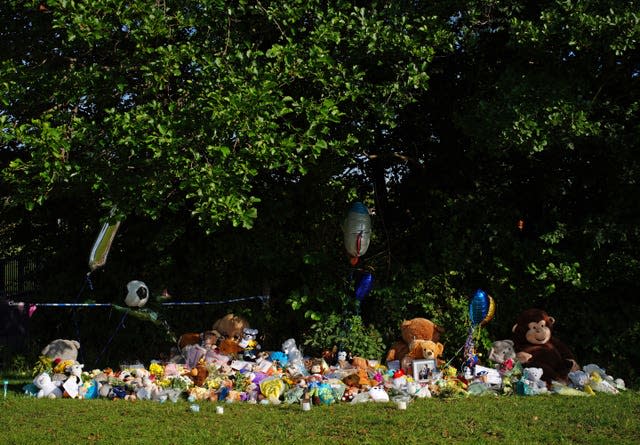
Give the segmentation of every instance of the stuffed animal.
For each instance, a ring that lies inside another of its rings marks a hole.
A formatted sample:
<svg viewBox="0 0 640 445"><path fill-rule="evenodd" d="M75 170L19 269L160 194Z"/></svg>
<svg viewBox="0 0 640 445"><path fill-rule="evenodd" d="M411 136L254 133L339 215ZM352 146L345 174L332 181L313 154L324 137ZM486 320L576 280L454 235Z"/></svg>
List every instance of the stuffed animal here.
<svg viewBox="0 0 640 445"><path fill-rule="evenodd" d="M383 386L373 386L369 391L369 395L372 401L377 402L386 403L384 402L389 402L390 399L388 394L384 388Z"/></svg>
<svg viewBox="0 0 640 445"><path fill-rule="evenodd" d="M542 380L543 374L543 369L531 367L523 369L523 374L518 386L518 392L522 395L535 395L545 393L547 392L547 384Z"/></svg>
<svg viewBox="0 0 640 445"><path fill-rule="evenodd" d="M82 373L84 365L78 363L74 363L66 368L65 372L68 376L68 377L61 386L64 390L63 396L71 398L81 398L83 395L81 391L83 388Z"/></svg>
<svg viewBox="0 0 640 445"><path fill-rule="evenodd" d="M295 339L290 338L284 341L282 345L282 350L287 357L288 368L293 371L294 375L298 373L305 375L307 372L304 363L303 356L301 352L297 347Z"/></svg>
<svg viewBox="0 0 640 445"><path fill-rule="evenodd" d="M489 353L489 360L493 361L496 365L495 367L503 374L513 369L514 365L515 365L516 355L514 348L514 342L508 339L506 340L498 340L493 343Z"/></svg>
<svg viewBox="0 0 640 445"><path fill-rule="evenodd" d="M239 343L239 346L244 349L243 356L244 360L255 360L256 358L257 351L261 349L261 346L257 342L256 338L259 330L250 328L243 328L243 334L242 339Z"/></svg>
<svg viewBox="0 0 640 445"><path fill-rule="evenodd" d="M409 344L415 340L430 340L437 343L440 339L440 335L444 330L428 319L422 318L415 318L408 320L404 320L400 327L402 339L395 342L387 353L386 360L387 363L395 360L401 361L403 357L410 353Z"/></svg>
<svg viewBox="0 0 640 445"><path fill-rule="evenodd" d="M209 374L209 371L204 363L201 362L191 369L189 376L193 382L195 386L202 387L204 384Z"/></svg>
<svg viewBox="0 0 640 445"><path fill-rule="evenodd" d="M78 356L78 352L80 348L80 344L77 340L57 339L50 343L41 351L41 355L52 359L52 361L58 359L62 361L70 361L75 362Z"/></svg>
<svg viewBox="0 0 640 445"><path fill-rule="evenodd" d="M541 309L527 309L521 313L512 329L514 345L517 358L525 368L541 368L543 372L542 379L550 386L553 380L568 384L568 372L579 369L572 353L566 345L553 336L553 327L556 320Z"/></svg>
<svg viewBox="0 0 640 445"><path fill-rule="evenodd" d="M234 340L239 342L242 337L243 330L250 327L248 321L243 317L233 314L228 314L217 320L213 325L212 330L219 332L224 338Z"/></svg>
<svg viewBox="0 0 640 445"><path fill-rule="evenodd" d="M221 335L219 332L211 330L213 331L207 331L200 333L186 333L181 335L178 340L178 347L181 351L185 346L196 344L206 348L212 348L216 347Z"/></svg>
<svg viewBox="0 0 640 445"><path fill-rule="evenodd" d="M235 357L242 351L242 349L236 340L230 338L226 338L220 342L219 349L220 353L224 355L229 355Z"/></svg>
<svg viewBox="0 0 640 445"><path fill-rule="evenodd" d="M439 361L437 360L442 356L444 350L444 346L440 343L429 340L424 340L416 339L411 342L409 346L409 355L414 359L427 359Z"/></svg>
<svg viewBox="0 0 640 445"><path fill-rule="evenodd" d="M63 393L60 387L53 382L50 375L46 372L42 372L34 378L33 383L38 389L37 398L61 398Z"/></svg>

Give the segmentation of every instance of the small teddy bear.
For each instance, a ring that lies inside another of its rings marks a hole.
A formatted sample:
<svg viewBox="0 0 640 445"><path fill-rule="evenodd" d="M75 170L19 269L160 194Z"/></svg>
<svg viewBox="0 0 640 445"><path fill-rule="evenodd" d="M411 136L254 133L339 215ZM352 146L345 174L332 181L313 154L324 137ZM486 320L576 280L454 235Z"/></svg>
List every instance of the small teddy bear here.
<svg viewBox="0 0 640 445"><path fill-rule="evenodd" d="M282 350L287 357L288 367L296 372L298 372L304 375L307 373L304 365L303 356L301 352L297 347L295 339L289 337L282 345Z"/></svg>
<svg viewBox="0 0 640 445"><path fill-rule="evenodd" d="M429 340L416 339L411 342L409 346L409 356L415 359L423 359L438 360L441 356L443 354L444 348L443 344Z"/></svg>
<svg viewBox="0 0 640 445"><path fill-rule="evenodd" d="M444 332L444 329L438 326L429 319L421 318L415 318L408 320L404 320L401 324L400 329L402 338L395 342L387 353L386 358L386 363L397 360L401 363L404 356L409 354L410 350L409 346L412 341L417 340L430 340L437 343L440 339L440 334Z"/></svg>
<svg viewBox="0 0 640 445"><path fill-rule="evenodd" d="M514 342L508 339L506 340L498 340L494 342L489 353L489 359L496 364L496 369L502 374L512 370L515 364L516 356L514 348Z"/></svg>
<svg viewBox="0 0 640 445"><path fill-rule="evenodd" d="M244 349L243 354L243 358L246 360L255 360L257 351L261 349L261 346L257 342L256 338L259 330L251 328L244 328L242 340L240 341L239 346Z"/></svg>
<svg viewBox="0 0 640 445"><path fill-rule="evenodd" d="M55 383L51 380L51 376L47 372L42 372L34 378L33 382L35 386L39 389L36 395L38 399L39 398L58 398L62 397L62 391L60 387Z"/></svg>
<svg viewBox="0 0 640 445"><path fill-rule="evenodd" d="M525 395L535 395L545 393L547 392L547 384L542 380L543 372L543 368L535 368L524 368L522 377L519 382L521 384L522 388L521 392Z"/></svg>

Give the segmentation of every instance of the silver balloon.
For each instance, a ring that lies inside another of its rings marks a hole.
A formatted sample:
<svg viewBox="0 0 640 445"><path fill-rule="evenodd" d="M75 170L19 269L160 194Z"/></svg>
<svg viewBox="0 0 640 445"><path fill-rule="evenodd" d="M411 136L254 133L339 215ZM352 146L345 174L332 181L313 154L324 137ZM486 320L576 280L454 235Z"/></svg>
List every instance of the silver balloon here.
<svg viewBox="0 0 640 445"><path fill-rule="evenodd" d="M355 259L365 254L369 246L371 235L371 220L368 209L362 202L356 202L351 206L343 223L342 228L344 236L344 245L349 255Z"/></svg>

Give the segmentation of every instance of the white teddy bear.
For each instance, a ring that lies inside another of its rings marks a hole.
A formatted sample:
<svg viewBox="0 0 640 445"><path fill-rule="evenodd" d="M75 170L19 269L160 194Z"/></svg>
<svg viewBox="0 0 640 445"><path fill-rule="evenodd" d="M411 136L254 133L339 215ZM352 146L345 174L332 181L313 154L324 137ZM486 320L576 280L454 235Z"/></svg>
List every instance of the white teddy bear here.
<svg viewBox="0 0 640 445"><path fill-rule="evenodd" d="M545 382L541 380L543 373L543 368L523 368L523 374L521 380L531 391L531 394L535 395L547 392L547 387Z"/></svg>
<svg viewBox="0 0 640 445"><path fill-rule="evenodd" d="M34 385L40 390L37 393L37 398L58 398L62 397L62 391L60 387L53 382L50 375L46 372L42 372L42 373L36 376L33 381Z"/></svg>

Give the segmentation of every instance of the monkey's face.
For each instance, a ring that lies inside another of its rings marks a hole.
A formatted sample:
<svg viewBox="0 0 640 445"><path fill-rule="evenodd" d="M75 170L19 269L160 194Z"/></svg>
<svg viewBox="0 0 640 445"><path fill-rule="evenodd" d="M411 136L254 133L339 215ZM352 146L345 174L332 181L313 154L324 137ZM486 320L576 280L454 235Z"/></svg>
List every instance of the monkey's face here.
<svg viewBox="0 0 640 445"><path fill-rule="evenodd" d="M533 321L528 323L528 329L525 335L527 341L532 344L536 344L541 345L547 343L551 338L551 331L550 327L545 320L541 320L533 323Z"/></svg>

